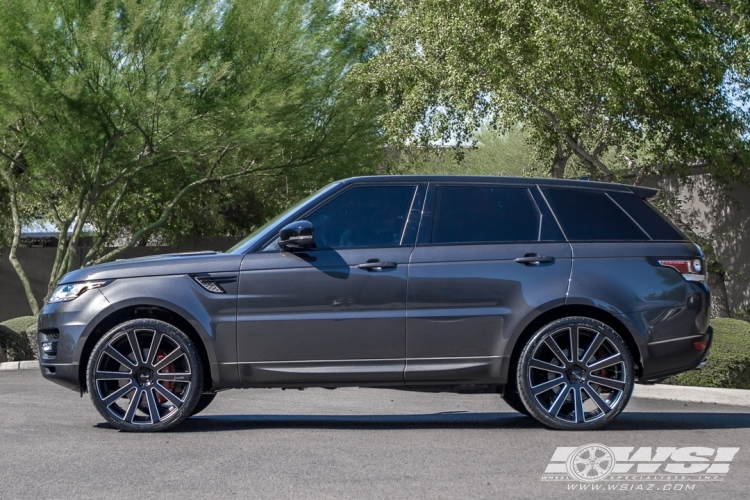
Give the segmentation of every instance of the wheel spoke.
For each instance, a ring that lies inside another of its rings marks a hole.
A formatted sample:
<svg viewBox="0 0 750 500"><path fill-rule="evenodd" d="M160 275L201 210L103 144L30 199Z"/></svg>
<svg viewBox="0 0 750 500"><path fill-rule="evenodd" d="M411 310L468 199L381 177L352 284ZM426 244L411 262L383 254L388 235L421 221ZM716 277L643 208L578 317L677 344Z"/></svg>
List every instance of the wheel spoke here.
<svg viewBox="0 0 750 500"><path fill-rule="evenodd" d="M110 344L107 347L104 352L113 359L129 369L133 370L132 369L138 367L132 361L121 353Z"/></svg>
<svg viewBox="0 0 750 500"><path fill-rule="evenodd" d="M594 402L602 411L605 414L609 413L612 409L599 395L594 389L587 385L584 385L583 388Z"/></svg>
<svg viewBox="0 0 750 500"><path fill-rule="evenodd" d="M545 344L561 362L565 368L568 368L571 364L567 357L564 354L555 340L550 336L543 340Z"/></svg>
<svg viewBox="0 0 750 500"><path fill-rule="evenodd" d="M153 393L153 387L144 390L148 405L151 422L153 424L160 422L161 420L156 399Z"/></svg>
<svg viewBox="0 0 750 500"><path fill-rule="evenodd" d="M180 347L177 348L167 355L157 363L153 365L155 371L157 371L162 369L175 361L184 355L184 353Z"/></svg>
<svg viewBox="0 0 750 500"><path fill-rule="evenodd" d="M138 388L133 396L130 401L130 403L123 419L125 422L132 423L135 416L136 411L141 399L143 391L141 388Z"/></svg>
<svg viewBox="0 0 750 500"><path fill-rule="evenodd" d="M585 419L583 411L583 404L582 395L579 387L573 387L573 396L575 415L575 423L584 423Z"/></svg>
<svg viewBox="0 0 750 500"><path fill-rule="evenodd" d="M191 378L191 373L158 373L158 372L154 374L155 380L166 382L189 382L190 376Z"/></svg>
<svg viewBox="0 0 750 500"><path fill-rule="evenodd" d="M101 371L97 370L94 375L95 380L128 380L133 382L132 371L128 372L105 371Z"/></svg>
<svg viewBox="0 0 750 500"><path fill-rule="evenodd" d="M600 360L589 366L586 367L590 371L595 371L614 365L623 361L623 356L619 353L615 353L615 354L604 359Z"/></svg>
<svg viewBox="0 0 750 500"><path fill-rule="evenodd" d="M589 375L589 381L597 384L603 386L611 388L620 391L624 391L626 386L625 382L610 379L593 375Z"/></svg>
<svg viewBox="0 0 750 500"><path fill-rule="evenodd" d="M532 393L536 396L553 388L566 383L565 379L562 376L557 378L553 379L535 386L531 387Z"/></svg>
<svg viewBox="0 0 750 500"><path fill-rule="evenodd" d="M578 361L579 337L579 328L576 326L572 326L569 331L570 332L571 360L574 365Z"/></svg>
<svg viewBox="0 0 750 500"><path fill-rule="evenodd" d="M557 396L555 400L551 406L547 411L554 417L556 417L560 410L570 390L570 386L566 383L560 391Z"/></svg>
<svg viewBox="0 0 750 500"><path fill-rule="evenodd" d="M136 389L136 385L131 381L130 383L126 385L102 399L102 402L106 405L104 406L109 406L116 401L134 389Z"/></svg>
<svg viewBox="0 0 750 500"><path fill-rule="evenodd" d="M530 367L544 371L562 374L565 370L565 368L560 366L556 365L532 358L530 363Z"/></svg>
<svg viewBox="0 0 750 500"><path fill-rule="evenodd" d="M143 365L142 354L140 347L135 331L131 330L126 333L126 334L132 350L133 356L135 359L137 365Z"/></svg>
<svg viewBox="0 0 750 500"><path fill-rule="evenodd" d="M598 350L601 346L605 339L605 336L598 332L597 332L594 338L588 348L583 357L580 361L585 366Z"/></svg>
<svg viewBox="0 0 750 500"><path fill-rule="evenodd" d="M172 392L158 382L152 387L168 400L175 406L178 408L182 407L183 401Z"/></svg>
<svg viewBox="0 0 750 500"><path fill-rule="evenodd" d="M156 355L157 357L158 348L160 344L163 337L163 333L154 331L154 333L149 350L147 355L146 364L153 366Z"/></svg>

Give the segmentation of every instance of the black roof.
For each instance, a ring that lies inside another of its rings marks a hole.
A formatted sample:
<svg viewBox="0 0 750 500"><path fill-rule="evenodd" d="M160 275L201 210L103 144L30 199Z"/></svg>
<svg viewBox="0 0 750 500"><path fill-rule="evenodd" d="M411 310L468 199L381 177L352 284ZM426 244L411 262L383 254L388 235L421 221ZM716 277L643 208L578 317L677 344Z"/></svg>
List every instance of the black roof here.
<svg viewBox="0 0 750 500"><path fill-rule="evenodd" d="M611 183L581 180L546 178L509 177L499 176L463 176L441 175L384 175L380 176L370 176L352 177L341 181L345 183L356 182L433 182L446 181L462 183L520 184L525 185L534 184L542 186L559 187L573 187L605 190L609 191L630 192L644 199L652 198L658 194L659 190L654 188Z"/></svg>

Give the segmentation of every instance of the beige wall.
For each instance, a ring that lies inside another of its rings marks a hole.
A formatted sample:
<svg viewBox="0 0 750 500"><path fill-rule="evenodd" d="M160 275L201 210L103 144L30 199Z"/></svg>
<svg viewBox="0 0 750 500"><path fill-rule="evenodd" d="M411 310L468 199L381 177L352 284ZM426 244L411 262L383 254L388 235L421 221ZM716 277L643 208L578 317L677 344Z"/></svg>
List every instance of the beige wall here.
<svg viewBox="0 0 750 500"><path fill-rule="evenodd" d="M708 175L697 175L691 177L689 185L678 187L678 183L673 179L651 184L677 194L681 207L681 218L698 234L712 236L715 242L714 247L721 262L730 273L730 280L726 283L730 310L750 308L750 236L748 232L750 220L750 189L738 185L733 189L728 199L711 181Z"/></svg>
<svg viewBox="0 0 750 500"><path fill-rule="evenodd" d="M14 317L31 315L31 311L25 296L22 285L8 259L8 249L3 247L0 251L0 322ZM30 279L35 296L40 305L47 292L47 284L55 256L56 248L18 248L18 255L19 259ZM128 258L175 252L185 252L211 250L226 250L237 242L238 238L223 238L203 239L197 238L186 241L175 247L137 247L127 250L121 258ZM80 248L79 255L86 255L87 248Z"/></svg>

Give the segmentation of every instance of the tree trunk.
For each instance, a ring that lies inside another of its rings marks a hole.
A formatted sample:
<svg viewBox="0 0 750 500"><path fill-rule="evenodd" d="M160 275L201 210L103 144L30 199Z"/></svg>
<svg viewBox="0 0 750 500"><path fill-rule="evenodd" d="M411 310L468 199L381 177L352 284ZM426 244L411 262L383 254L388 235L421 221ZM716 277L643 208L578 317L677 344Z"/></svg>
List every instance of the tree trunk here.
<svg viewBox="0 0 750 500"><path fill-rule="evenodd" d="M562 144L559 142L557 142L555 155L553 161L553 165L552 169L554 177L560 179L564 177L566 165L570 155L565 155L562 148Z"/></svg>
<svg viewBox="0 0 750 500"><path fill-rule="evenodd" d="M710 289L712 298L711 311L712 317L721 318L731 318L732 316L728 301L728 296L726 288L725 279L723 273L714 272L709 270L707 272L707 282Z"/></svg>
<svg viewBox="0 0 750 500"><path fill-rule="evenodd" d="M18 211L18 205L17 194L14 181L8 172L2 172L9 192L13 229L13 237L10 250L9 260L21 282L29 305L33 316L39 315L39 306L34 296L30 281L21 264L17 257L17 250L20 243L21 229L21 223Z"/></svg>

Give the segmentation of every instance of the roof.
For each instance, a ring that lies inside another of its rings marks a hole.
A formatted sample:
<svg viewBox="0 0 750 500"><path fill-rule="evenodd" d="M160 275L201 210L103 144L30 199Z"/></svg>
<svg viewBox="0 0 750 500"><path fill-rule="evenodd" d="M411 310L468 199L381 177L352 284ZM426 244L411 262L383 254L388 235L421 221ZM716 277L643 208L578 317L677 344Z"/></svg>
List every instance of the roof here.
<svg viewBox="0 0 750 500"><path fill-rule="evenodd" d="M652 198L658 194L658 189L640 186L582 180L546 178L513 177L495 176L462 176L440 175L383 175L381 176L370 176L354 177L342 180L343 183L357 182L454 182L504 184L515 184L526 185L533 184L552 187L573 187L605 190L609 191L630 192L641 198Z"/></svg>

